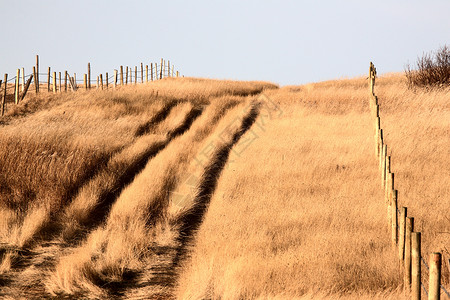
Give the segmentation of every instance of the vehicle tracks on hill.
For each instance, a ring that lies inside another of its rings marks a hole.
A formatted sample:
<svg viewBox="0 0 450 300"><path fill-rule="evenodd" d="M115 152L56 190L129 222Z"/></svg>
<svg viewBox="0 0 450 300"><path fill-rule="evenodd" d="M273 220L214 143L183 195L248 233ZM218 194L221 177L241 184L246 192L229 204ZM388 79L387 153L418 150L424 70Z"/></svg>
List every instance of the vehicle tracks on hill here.
<svg viewBox="0 0 450 300"><path fill-rule="evenodd" d="M196 231L201 224L220 175L228 160L229 153L258 117L260 105L257 101L250 102L231 95L228 100L221 100L201 108L184 101L171 101L153 116L151 120L143 124L133 133L136 137L135 142L113 155L105 166L80 187L74 197L56 216L56 222L43 227L35 236L32 246L22 249L2 249L3 260L10 259L12 267L9 273L0 274L0 296L21 298L46 297L85 298L163 299L172 298L181 263L189 256L189 247L193 242ZM189 172L197 157L212 140L216 144L204 165L196 169L195 193L189 200L179 203L171 195L185 183L182 178L184 172ZM163 135L154 123L161 124L166 130ZM179 115L172 125L168 120L171 115Z"/></svg>
<svg viewBox="0 0 450 300"><path fill-rule="evenodd" d="M136 141L112 156L109 162L102 167L82 185L78 189L73 200L61 211L59 215L54 213L58 221L45 224L34 235L33 244L29 244L22 248L13 247L4 245L0 252L2 259L11 260L12 270L7 274L0 274L0 286L6 286L10 292L19 290L38 291L42 294L45 290L41 282L38 278L42 276L42 272L53 265L56 259L63 252L67 252L70 246L76 245L90 230L101 225L104 221L112 204L125 186L132 182L134 178L145 166L147 162L170 143L173 139L187 131L194 121L203 112L203 108L190 105L185 111L179 123L169 128L164 136L156 136L143 131ZM187 105L180 101L172 101L163 107L144 127L154 129L167 118L176 105ZM0 292L0 295L6 295L11 293Z"/></svg>
<svg viewBox="0 0 450 300"><path fill-rule="evenodd" d="M184 211L180 214L167 218L167 225L176 228L175 233L176 246L160 245L156 242L152 247L156 257L153 262L146 265L146 269L133 279L137 283L135 287L126 290L124 294L122 295L124 299L164 299L173 298L173 292L182 262L189 256L189 247L195 238L195 233L200 226L218 182L221 172L227 163L230 152L233 146L237 144L242 136L253 124L258 116L260 107L258 103L253 103L251 109L241 118L239 126L231 129L230 136L226 141L222 140L210 158L208 162L201 171L201 175L196 185L196 192L190 204L186 206Z"/></svg>

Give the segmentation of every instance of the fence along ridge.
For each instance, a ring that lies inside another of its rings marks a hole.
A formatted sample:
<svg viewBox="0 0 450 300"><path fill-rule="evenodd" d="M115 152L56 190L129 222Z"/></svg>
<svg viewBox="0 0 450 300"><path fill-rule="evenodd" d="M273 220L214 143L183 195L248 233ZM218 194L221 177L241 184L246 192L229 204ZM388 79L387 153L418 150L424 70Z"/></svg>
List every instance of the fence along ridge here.
<svg viewBox="0 0 450 300"><path fill-rule="evenodd" d="M78 80L75 73L71 77L67 71L59 72L52 71L50 66L47 73L39 73L39 56L36 54L36 64L33 68L33 72L26 76L24 68L18 68L14 77L8 79L8 74L4 74L4 79L0 81L0 115L3 116L6 110L8 91L13 90L13 94L14 104L19 104L26 96L32 82L34 81L35 95L41 92L42 85L47 86L47 93L67 92L70 88L73 92L79 89L78 83L83 82L83 87L87 90L92 89L92 82L96 83L96 89L108 89L123 85L132 84L134 79L134 84L145 83L171 77L180 77L180 72L174 68L173 64L161 58L161 63L150 63L150 69L148 65L144 65L141 61L140 65L135 67L133 72L133 68L126 66L126 73L125 75L123 66L114 70L113 75L107 75L112 73L106 72L104 78L102 73L98 75L96 81L91 76L91 68L90 61L87 65L87 73L83 75L83 79ZM47 76L47 81L40 81L40 76ZM14 85L8 86L11 81ZM126 80L122 80L125 76Z"/></svg>
<svg viewBox="0 0 450 300"><path fill-rule="evenodd" d="M401 268L403 269L403 275L404 289L410 293L412 299L421 299L423 289L428 299L440 299L441 290L450 298L450 294L447 290L441 283L442 254L438 252L431 253L429 256L429 266L421 253L421 233L414 230L414 217L407 217L407 207L398 208L398 192L394 186L394 173L391 172L392 159L388 154L388 148L383 137L383 129L381 128L380 109L378 98L374 92L375 83L377 75L375 66L370 61L369 74L369 102L370 110L374 125L375 156L379 163L379 167L381 175L381 185L385 193L385 201L387 209L388 224L392 234L391 237L393 246L398 248L398 254ZM429 274L428 291L422 281L422 262Z"/></svg>

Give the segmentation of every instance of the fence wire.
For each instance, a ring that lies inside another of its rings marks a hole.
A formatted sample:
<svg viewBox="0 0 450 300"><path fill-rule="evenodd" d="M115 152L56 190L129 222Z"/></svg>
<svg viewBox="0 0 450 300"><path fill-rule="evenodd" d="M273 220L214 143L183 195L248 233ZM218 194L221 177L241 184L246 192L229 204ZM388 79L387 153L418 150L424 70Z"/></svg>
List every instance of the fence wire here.
<svg viewBox="0 0 450 300"><path fill-rule="evenodd" d="M439 292L439 294L441 289L446 295L450 300L450 294L446 289L442 283L440 283L439 286L440 287ZM430 269L424 258L420 254L420 258L423 264L424 264L428 274L427 275L431 274L430 273ZM420 284L423 290L427 297L429 296L428 292L425 287L422 281L422 279L420 283ZM401 213L397 205L396 210L397 221L398 219L399 221L399 216ZM397 228L397 232L399 232L400 226L399 228L398 221L396 226ZM365 78L367 79L371 78L369 77ZM371 64L371 69L372 67L372 62ZM170 68L169 71L170 73ZM427 277L426 275L425 278Z"/></svg>
<svg viewBox="0 0 450 300"><path fill-rule="evenodd" d="M428 297L428 293L425 287L421 281L421 285L427 297Z"/></svg>
<svg viewBox="0 0 450 300"><path fill-rule="evenodd" d="M153 78L159 79L162 70L163 76L171 77L176 73L176 69L172 68L174 66L173 64L170 68L166 66L161 69L157 64L153 63L153 67L150 67L148 70L149 76L153 70L154 75ZM145 68L141 71L140 67L139 67L137 72L140 76L146 74L146 68ZM48 76L48 72L44 73L40 72L36 74L38 77L43 76L49 77ZM129 71L130 70L128 74L136 74L136 73L133 68L129 67ZM16 80L17 76L15 76L8 79L7 82L11 82ZM94 83L97 81L94 78L87 82ZM25 78L29 78L34 73L29 74L25 75ZM53 76L51 71L50 76L50 78L53 79ZM108 78L110 79L114 77L114 75L112 75ZM77 82L83 82L83 80L77 80ZM121 73L118 69L118 75ZM134 76L130 75L132 78L136 78ZM58 75L56 78L59 79ZM70 78L70 74L68 73L68 74ZM48 83L46 82L41 82L44 83ZM126 74L126 72L122 73ZM22 76L19 77L22 78ZM60 77L63 78L63 76Z"/></svg>
<svg viewBox="0 0 450 300"><path fill-rule="evenodd" d="M444 292L447 296L448 297L450 298L450 294L441 283L440 287Z"/></svg>

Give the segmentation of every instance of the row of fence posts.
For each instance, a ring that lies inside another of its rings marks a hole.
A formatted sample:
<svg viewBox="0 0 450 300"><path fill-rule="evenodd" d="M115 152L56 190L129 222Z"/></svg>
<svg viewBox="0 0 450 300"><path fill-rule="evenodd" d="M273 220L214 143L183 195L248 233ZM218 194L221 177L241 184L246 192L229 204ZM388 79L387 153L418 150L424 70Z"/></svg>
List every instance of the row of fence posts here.
<svg viewBox="0 0 450 300"><path fill-rule="evenodd" d="M18 69L16 76L8 80L8 74L4 74L4 79L0 81L0 93L1 101L0 105L1 117L5 113L7 98L7 93L8 89L14 89L14 103L17 104L24 99L30 87L31 83L34 77L35 94L40 93L40 84L39 75L47 75L47 91L55 93L69 90L76 91L78 88L76 73L70 76L68 72L64 70L64 82L62 82L62 74L58 71L58 77L56 72L51 73L51 68L48 66L48 72L43 74L39 72L39 56L36 54L36 64L33 68L33 73L26 76L24 68ZM145 71L143 62L140 65L140 71L137 65L134 69L134 84L138 84L140 73L140 83L144 83L169 77L180 77L179 71L175 71L174 66L168 61L162 59L158 67L158 63L150 63L150 69L149 65L145 65ZM96 89L109 89L110 78L112 80L112 85L114 89L119 85L124 85L133 84L133 69L126 66L125 71L123 66L120 66L119 70L115 69L113 76L109 77L107 71L104 78L102 73L97 76L97 80ZM83 77L83 86L86 90L91 89L91 66L88 62L87 72ZM8 82L14 81L14 86L8 87Z"/></svg>
<svg viewBox="0 0 450 300"><path fill-rule="evenodd" d="M411 295L412 299L421 299L423 289L424 293L428 295L428 299L440 299L441 288L446 295L450 297L447 291L441 284L441 274L442 254L437 252L430 254L429 261L429 267L426 263L421 254L421 233L414 230L414 217L407 217L407 207L398 208L398 192L394 187L394 173L391 172L391 157L388 153L388 149L383 137L383 129L381 128L380 113L380 108L377 97L374 92L375 81L376 77L376 69L371 61L369 72L369 87L370 107L375 126L375 154L378 161L381 174L381 185L384 191L385 202L387 206L387 213L393 246L398 248L398 255L403 272L404 278L404 287ZM429 273L429 285L427 291L422 282L422 261Z"/></svg>

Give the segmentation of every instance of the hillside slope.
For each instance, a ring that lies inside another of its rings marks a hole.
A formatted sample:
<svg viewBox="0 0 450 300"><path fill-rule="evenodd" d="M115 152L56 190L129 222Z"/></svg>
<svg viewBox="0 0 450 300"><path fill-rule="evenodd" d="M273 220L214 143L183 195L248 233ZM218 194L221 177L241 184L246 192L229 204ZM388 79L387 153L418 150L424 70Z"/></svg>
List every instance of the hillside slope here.
<svg viewBox="0 0 450 300"><path fill-rule="evenodd" d="M146 84L106 91L84 91L30 99L10 109L0 123L0 257L0 296L6 298L38 298L47 297L147 299L215 299L290 299L294 298L397 299L402 296L400 270L390 240L378 166L374 153L373 126L369 111L366 80L360 78L278 88L271 83L223 81L188 78L172 78ZM400 205L408 206L423 237L423 254L438 250L448 255L450 223L447 216L450 180L449 90L411 92L399 75L386 75L377 80L376 92L380 100L382 120L392 157ZM448 285L449 275L444 267L443 282Z"/></svg>
<svg viewBox="0 0 450 300"><path fill-rule="evenodd" d="M396 253L390 242L386 212L377 161L374 154L373 126L369 111L366 80L361 78L318 83L266 92L267 106L242 139L252 141L244 151L233 152L228 167L224 170L192 250L192 258L184 265L177 292L178 299L229 298L269 298L290 299L294 298L397 299L402 298L402 279ZM396 187L399 191L399 205L410 207L409 215L416 218L416 230L422 232L424 257L434 251L440 251L449 259L450 223L448 216L450 189L450 117L449 90L409 92L403 79L396 74L378 78L376 87L381 107L381 115L396 177ZM443 281L447 287L449 282L448 266L445 262ZM424 285L428 284L424 267Z"/></svg>

